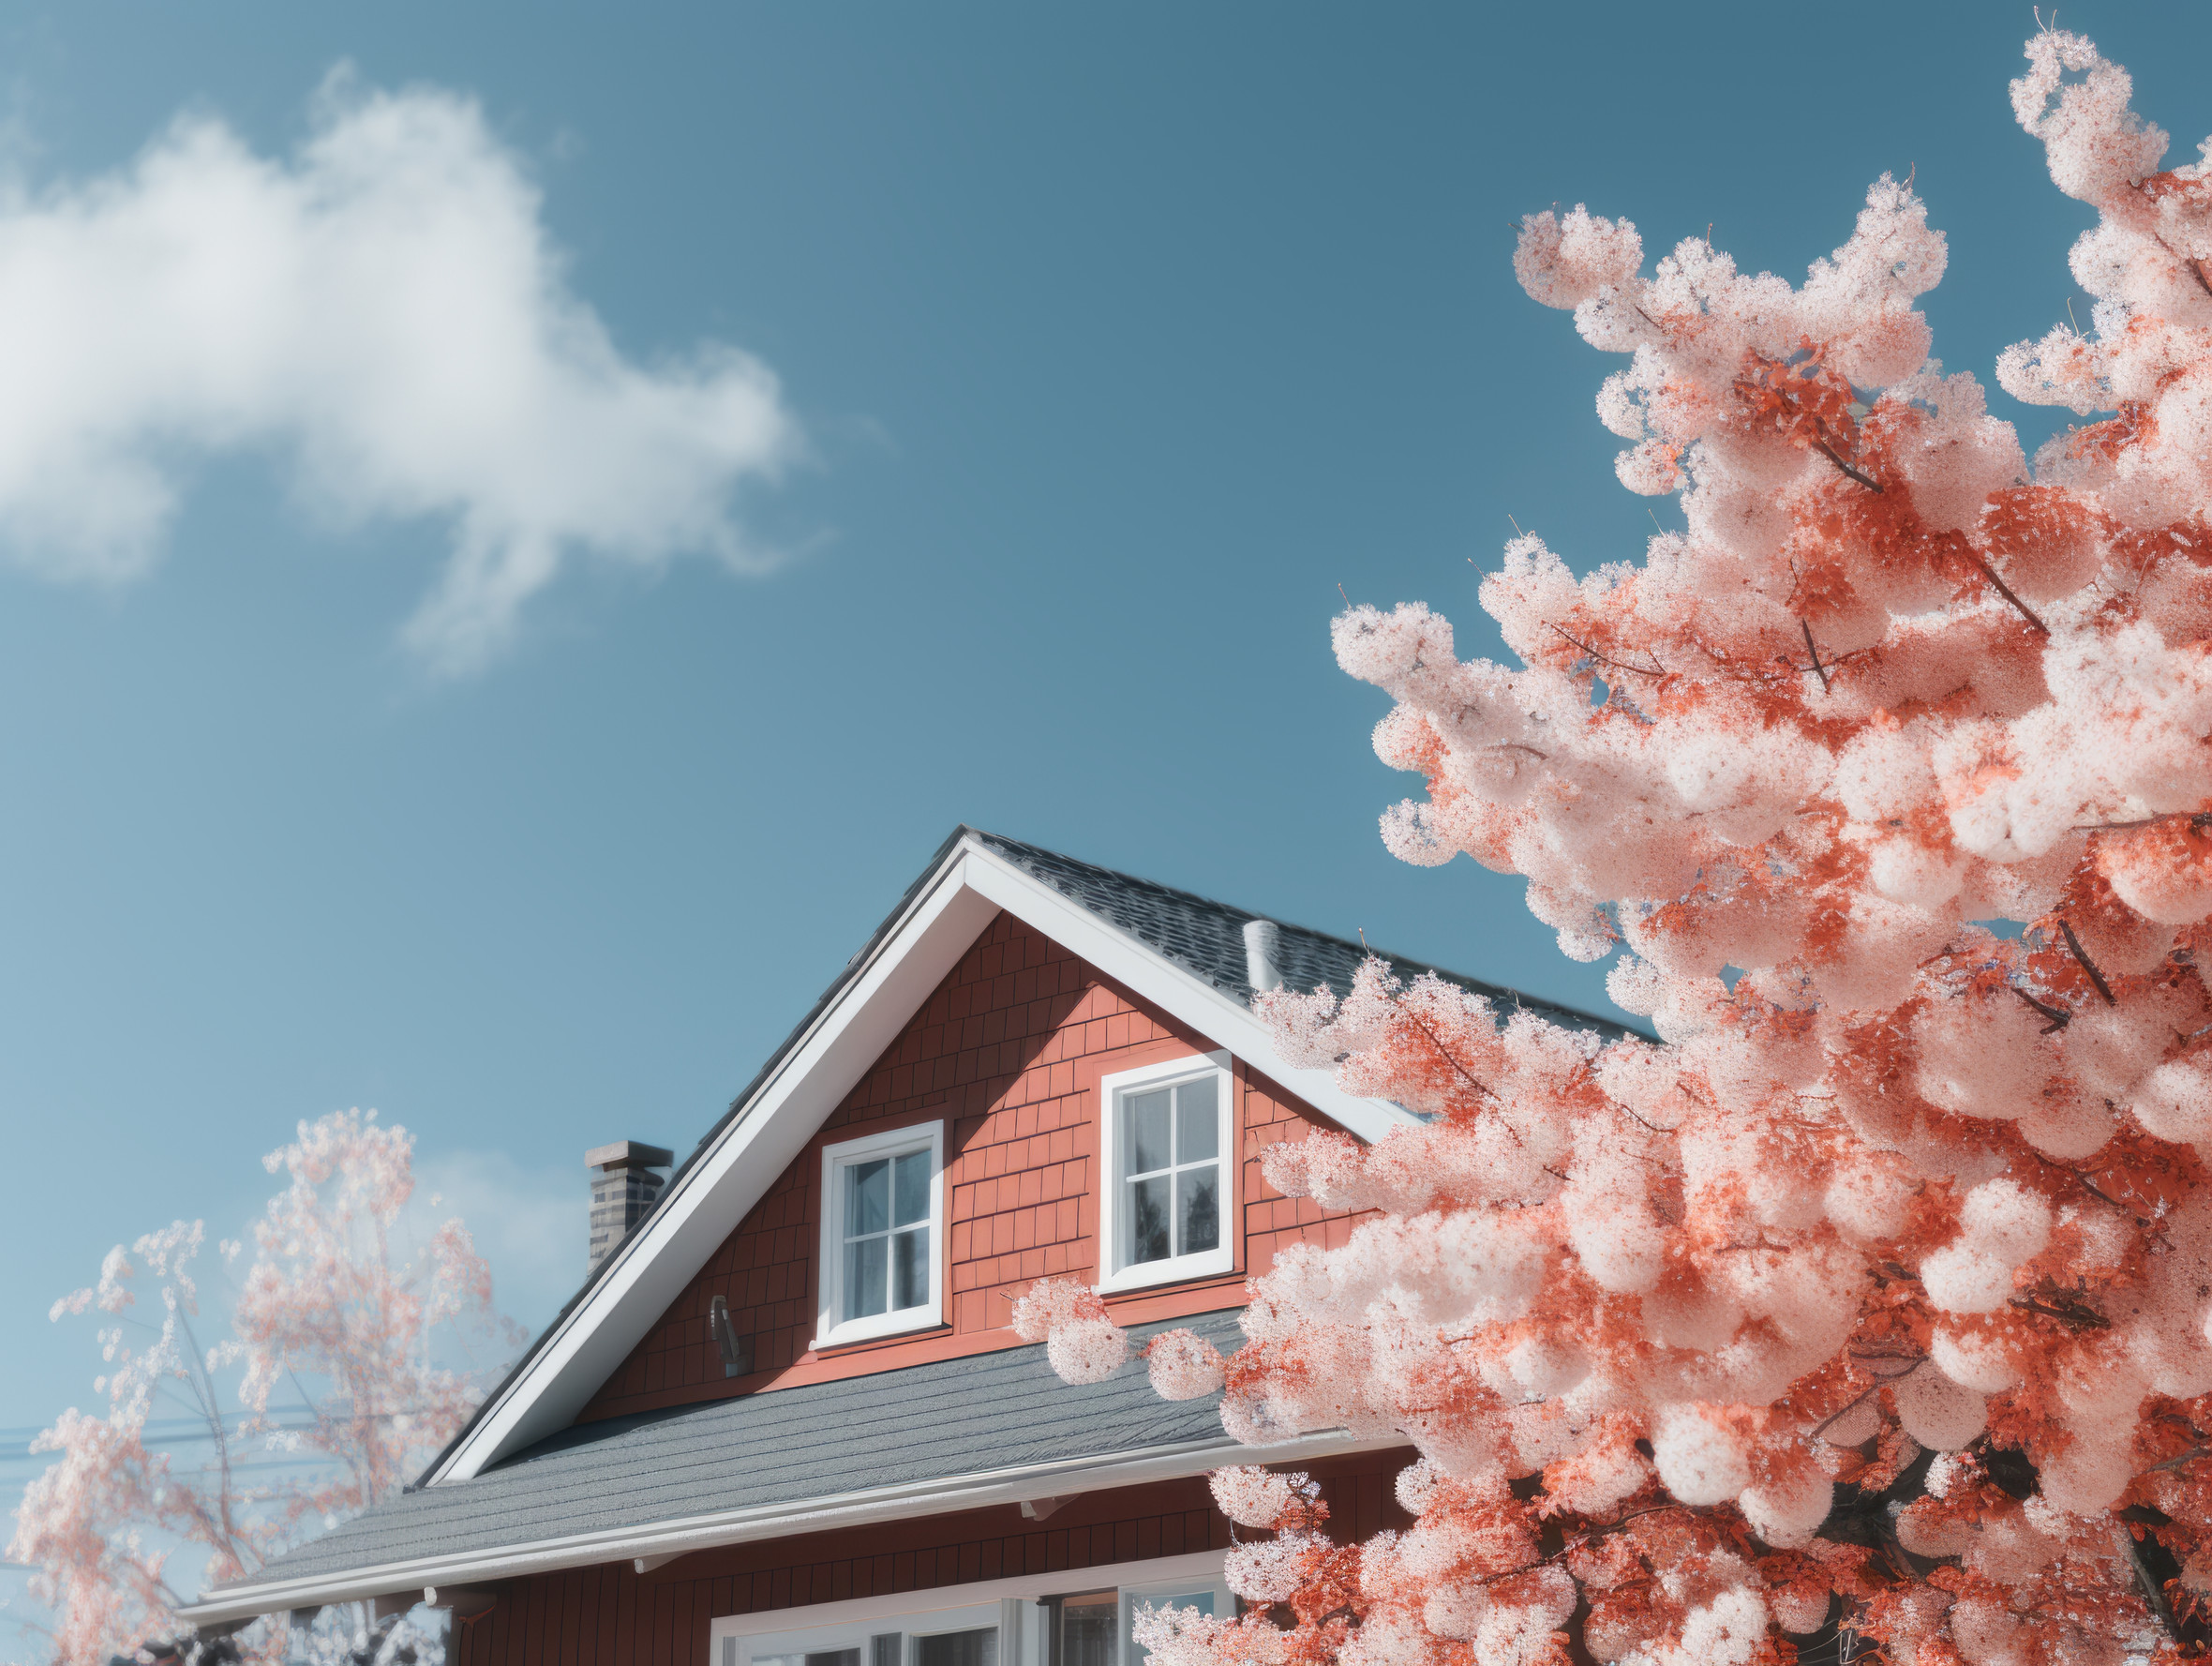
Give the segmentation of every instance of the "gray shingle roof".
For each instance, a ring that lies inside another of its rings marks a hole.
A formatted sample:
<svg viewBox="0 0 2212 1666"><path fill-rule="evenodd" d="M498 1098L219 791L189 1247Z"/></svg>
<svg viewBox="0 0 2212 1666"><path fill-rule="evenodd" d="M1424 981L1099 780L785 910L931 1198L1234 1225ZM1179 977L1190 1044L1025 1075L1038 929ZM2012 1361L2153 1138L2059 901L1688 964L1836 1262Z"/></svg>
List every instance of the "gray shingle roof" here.
<svg viewBox="0 0 2212 1666"><path fill-rule="evenodd" d="M1103 1383L1070 1388L1053 1374L1040 1345L1024 1347L571 1427L475 1478L405 1493L269 1563L253 1583L331 1575L420 1558L544 1542L606 1528L647 1527L739 1508L755 1508L1047 1463L1220 1441L1218 1394L1180 1403L1160 1400L1136 1363ZM1228 1351L1237 1345L1237 1309L1130 1328L1138 1341L1181 1324Z"/></svg>
<svg viewBox="0 0 2212 1666"><path fill-rule="evenodd" d="M981 831L963 829L980 843L1077 904L1139 939L1239 1001L1248 1002L1256 992L1248 980L1242 928L1248 921L1268 917ZM1401 979L1430 971L1457 985L1492 998L1502 1010L1526 1009L1563 1028L1598 1031L1612 1040L1631 1032L1616 1022L1522 995L1512 988L1430 966L1278 920L1278 966L1288 987L1303 991L1326 983L1341 995L1370 953L1387 962Z"/></svg>

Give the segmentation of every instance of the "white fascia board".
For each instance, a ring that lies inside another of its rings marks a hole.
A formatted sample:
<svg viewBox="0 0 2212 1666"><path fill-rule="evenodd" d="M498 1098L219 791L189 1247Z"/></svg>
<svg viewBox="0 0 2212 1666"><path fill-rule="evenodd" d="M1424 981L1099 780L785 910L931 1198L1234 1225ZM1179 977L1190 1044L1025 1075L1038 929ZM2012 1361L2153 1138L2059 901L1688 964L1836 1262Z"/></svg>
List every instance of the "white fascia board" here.
<svg viewBox="0 0 2212 1666"><path fill-rule="evenodd" d="M1402 1436L1360 1441L1336 1431L1257 1448L1219 1438L1067 1462L1048 1463L830 1495L789 1504L736 1508L641 1526L620 1526L552 1539L421 1557L328 1574L218 1587L177 1613L199 1628L275 1613L436 1586L459 1586L616 1561L675 1555L775 1538L1124 1487L1200 1474L1227 1463L1293 1463L1405 1446Z"/></svg>
<svg viewBox="0 0 2212 1666"><path fill-rule="evenodd" d="M995 916L995 905L957 882L961 863L956 851L861 970L709 1149L683 1171L640 1230L619 1247L616 1260L531 1362L426 1484L440 1485L471 1479L502 1458L567 1427L766 1192Z"/></svg>
<svg viewBox="0 0 2212 1666"><path fill-rule="evenodd" d="M1281 1058L1267 1028L1247 1005L1018 868L983 846L966 845L964 884L1255 1068L1362 1139L1373 1144L1397 1127L1421 1126L1418 1118L1396 1104L1349 1094L1338 1085L1333 1071L1293 1067Z"/></svg>

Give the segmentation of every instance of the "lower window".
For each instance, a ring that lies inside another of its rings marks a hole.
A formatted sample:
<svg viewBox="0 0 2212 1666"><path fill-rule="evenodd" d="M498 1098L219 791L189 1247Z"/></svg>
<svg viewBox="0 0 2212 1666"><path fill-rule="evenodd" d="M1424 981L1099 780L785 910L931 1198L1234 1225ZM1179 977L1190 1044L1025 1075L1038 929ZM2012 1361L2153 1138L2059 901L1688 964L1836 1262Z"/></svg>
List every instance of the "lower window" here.
<svg viewBox="0 0 2212 1666"><path fill-rule="evenodd" d="M810 1633L790 1633L750 1641L728 1635L722 1642L719 1666L998 1666L1001 1616L995 1605L978 1611L958 1610L860 1625L821 1628Z"/></svg>
<svg viewBox="0 0 2212 1666"><path fill-rule="evenodd" d="M1207 1615L1233 1613L1233 1600L1220 1578L1220 1552L1098 1568L1089 1576L1099 1583L1069 1590L1070 1575L1029 1575L968 1586L961 1592L967 1600L934 1610L906 1606L928 1598L919 1591L902 1598L861 1598L770 1614L717 1619L710 1626L710 1666L1144 1666L1149 1657L1135 1642L1133 1628L1140 1611L1148 1606L1193 1609Z"/></svg>
<svg viewBox="0 0 2212 1666"><path fill-rule="evenodd" d="M1051 1611L1057 1609L1057 1655L1039 1666L1142 1666L1151 1656L1135 1640L1134 1626L1141 1608L1190 1608L1207 1615L1228 1611L1229 1598L1217 1583L1183 1586L1108 1589L1047 1599L1048 1627L1052 1626Z"/></svg>

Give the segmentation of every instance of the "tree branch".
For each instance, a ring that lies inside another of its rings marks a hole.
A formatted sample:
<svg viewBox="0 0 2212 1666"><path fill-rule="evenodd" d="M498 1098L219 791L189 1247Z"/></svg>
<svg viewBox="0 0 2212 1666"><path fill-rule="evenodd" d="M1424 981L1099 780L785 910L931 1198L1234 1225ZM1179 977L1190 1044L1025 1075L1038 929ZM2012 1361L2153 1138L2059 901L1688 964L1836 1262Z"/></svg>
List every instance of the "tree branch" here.
<svg viewBox="0 0 2212 1666"><path fill-rule="evenodd" d="M2085 951L2070 923L2061 917L2059 923L2068 947L2087 974L2095 987L2108 1006L2116 1006L2116 999L2107 981Z"/></svg>
<svg viewBox="0 0 2212 1666"><path fill-rule="evenodd" d="M2203 833L2212 828L2212 812L2199 811L2195 812L2170 812L2127 821L2075 825L2070 831L2089 833L2136 830L2179 819L2189 819L2192 833Z"/></svg>
<svg viewBox="0 0 2212 1666"><path fill-rule="evenodd" d="M1801 618L1801 625L1803 631L1805 642L1812 660L1812 668L1818 676L1824 695L1830 692L1831 685L1828 672L1822 666L1808 621Z"/></svg>
<svg viewBox="0 0 2212 1666"><path fill-rule="evenodd" d="M2111 1328L2111 1319L2073 1293L2054 1285L2047 1278L2040 1288L2026 1294L2010 1298L2007 1305L2014 1309L2055 1319L2077 1334L2085 1330Z"/></svg>
<svg viewBox="0 0 2212 1666"><path fill-rule="evenodd" d="M2170 1470L2177 1470L2197 1459L2212 1453L2212 1449L2200 1446L2188 1451L2153 1464L2144 1474Z"/></svg>
<svg viewBox="0 0 2212 1666"><path fill-rule="evenodd" d="M2181 1630L2158 1582L2145 1563L2134 1536L2127 1523L2115 1523L2115 1529L2126 1551L2137 1583L2152 1613L2172 1641L2178 1644L2182 1642Z"/></svg>
<svg viewBox="0 0 2212 1666"><path fill-rule="evenodd" d="M1410 1023L1422 1033L1435 1050L1469 1086L1492 1102L1502 1103L1498 1093L1457 1059L1429 1025L1416 1013L1408 1012L1406 1015ZM1509 1124L1505 1124L1506 1132L1515 1138L1517 1145L1522 1143L1517 1133Z"/></svg>
<svg viewBox="0 0 2212 1666"><path fill-rule="evenodd" d="M2048 1035L2065 1028L2072 1015L2070 1012L2040 1000L2017 985L2007 984L2013 994L2051 1021L2040 1033Z"/></svg>
<svg viewBox="0 0 2212 1666"><path fill-rule="evenodd" d="M2046 636L2050 634L2048 626L2006 583L1985 559L1977 555L1973 558L1980 569L2000 593L2038 632Z"/></svg>
<svg viewBox="0 0 2212 1666"><path fill-rule="evenodd" d="M1883 492L1884 488L1875 478L1857 469L1824 441L1816 438L1812 443L1821 452L1848 478L1877 493Z"/></svg>
<svg viewBox="0 0 2212 1666"><path fill-rule="evenodd" d="M1661 677L1668 675L1654 658L1653 668L1640 668L1614 660L1579 640L1556 623L1548 626L1592 659L1622 670L1649 676Z"/></svg>

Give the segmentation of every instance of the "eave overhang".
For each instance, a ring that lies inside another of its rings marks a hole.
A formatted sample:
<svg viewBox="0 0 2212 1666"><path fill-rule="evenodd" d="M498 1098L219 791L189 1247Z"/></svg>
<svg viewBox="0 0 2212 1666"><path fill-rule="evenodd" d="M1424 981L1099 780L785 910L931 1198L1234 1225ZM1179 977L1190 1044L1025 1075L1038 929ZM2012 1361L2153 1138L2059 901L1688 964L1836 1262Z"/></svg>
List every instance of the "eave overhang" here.
<svg viewBox="0 0 2212 1666"><path fill-rule="evenodd" d="M804 1533L1082 1493L1192 1476L1230 1463L1293 1463L1404 1446L1402 1437L1358 1441L1338 1431L1263 1448L1244 1447L1223 1437L904 1483L755 1508L742 1507L674 1520L364 1567L299 1579L240 1583L210 1591L201 1601L178 1610L179 1617L202 1629L256 1616L438 1587L473 1586L496 1581L629 1559L665 1560L697 1551Z"/></svg>

